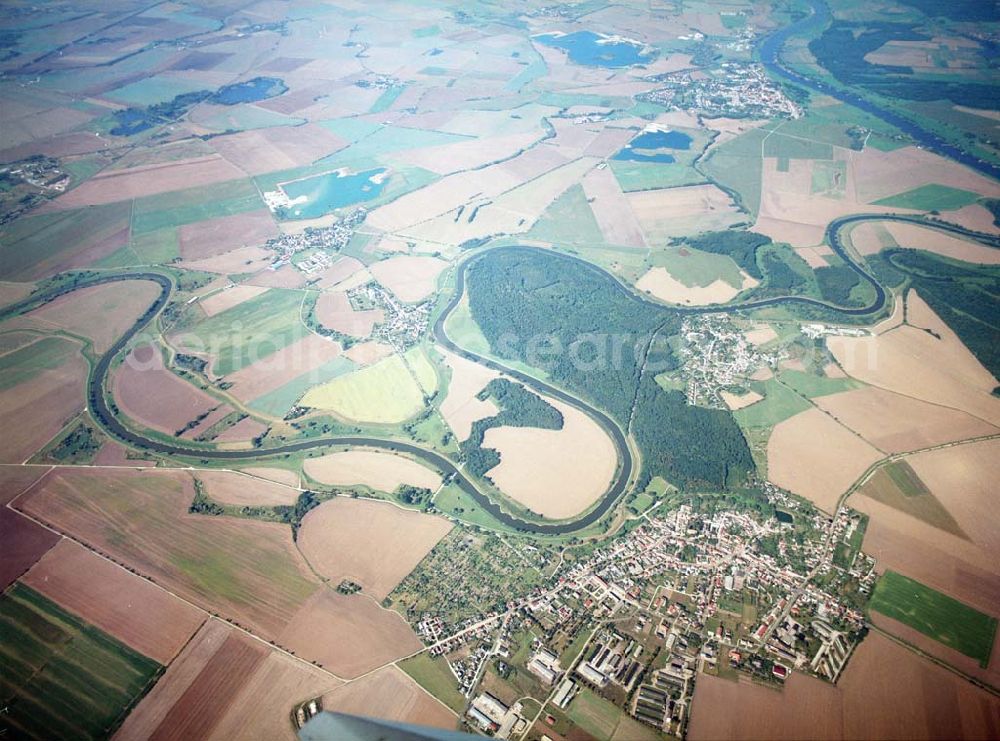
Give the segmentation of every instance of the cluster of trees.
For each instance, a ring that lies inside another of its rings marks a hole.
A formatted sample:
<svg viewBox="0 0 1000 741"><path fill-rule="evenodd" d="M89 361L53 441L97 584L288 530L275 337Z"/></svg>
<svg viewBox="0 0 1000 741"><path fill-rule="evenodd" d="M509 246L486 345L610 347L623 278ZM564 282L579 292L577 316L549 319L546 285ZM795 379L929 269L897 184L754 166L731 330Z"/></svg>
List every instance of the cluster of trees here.
<svg viewBox="0 0 1000 741"><path fill-rule="evenodd" d="M806 286L806 279L796 271L784 260L778 255L772 252L767 252L763 258L763 267L767 277L766 284L757 291L761 293L767 293L773 295L784 295L801 293Z"/></svg>
<svg viewBox="0 0 1000 741"><path fill-rule="evenodd" d="M407 504L414 505L424 505L430 502L433 492L429 489L425 487L418 487L407 484L402 484L395 490L394 494L399 500Z"/></svg>
<svg viewBox="0 0 1000 741"><path fill-rule="evenodd" d="M481 476L500 463L500 457L496 450L481 447L487 430L491 428L505 426L551 429L562 429L564 422L561 412L537 395L529 391L522 385L503 378L499 378L491 381L477 396L480 400L492 399L500 411L497 415L474 421L469 438L460 444L460 450L468 470L476 476Z"/></svg>
<svg viewBox="0 0 1000 741"><path fill-rule="evenodd" d="M503 358L545 368L553 381L610 414L626 429L630 425L641 450L645 482L660 474L679 487L693 489L724 487L745 478L754 467L745 439L729 412L689 406L682 392L665 392L653 381L652 373L676 367L677 361L667 339L679 331L680 317L676 312L638 300L602 271L579 261L539 251L494 250L470 267L468 278L471 313L495 352ZM548 355L538 350L543 345L557 350Z"/></svg>
<svg viewBox="0 0 1000 741"><path fill-rule="evenodd" d="M747 231L730 230L726 231L706 232L694 237L688 237L673 240L673 244L685 243L689 246L704 252L727 255L731 257L748 275L758 280L763 278L757 259L757 252L760 247L771 243L770 237Z"/></svg>
<svg viewBox="0 0 1000 741"><path fill-rule="evenodd" d="M845 265L819 267L815 271L816 278L822 297L828 301L839 306L845 306L851 304L851 292L860 282L860 276L852 269Z"/></svg>
<svg viewBox="0 0 1000 741"><path fill-rule="evenodd" d="M642 378L638 393L632 431L643 453L643 475L639 485L645 487L654 473L666 471L670 481L683 490L723 489L743 483L755 467L745 438L729 412L689 405L681 391L665 391L658 386L653 378L647 375Z"/></svg>

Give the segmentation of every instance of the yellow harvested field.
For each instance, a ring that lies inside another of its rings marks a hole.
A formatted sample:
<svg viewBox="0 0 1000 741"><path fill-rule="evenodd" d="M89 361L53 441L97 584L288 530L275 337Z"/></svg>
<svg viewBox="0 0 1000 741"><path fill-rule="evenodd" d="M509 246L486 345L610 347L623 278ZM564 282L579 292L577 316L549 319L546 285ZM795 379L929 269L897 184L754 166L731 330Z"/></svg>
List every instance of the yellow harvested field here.
<svg viewBox="0 0 1000 741"><path fill-rule="evenodd" d="M940 218L972 230L987 234L994 233L996 228L993 222L993 214L983 206L977 203L969 205L957 210L944 213Z"/></svg>
<svg viewBox="0 0 1000 741"><path fill-rule="evenodd" d="M202 259L181 261L178 265L186 269L221 274L225 275L255 272L268 268L273 258L273 253L258 246L247 246L238 248L223 254Z"/></svg>
<svg viewBox="0 0 1000 741"><path fill-rule="evenodd" d="M34 284L28 283L20 283L4 281L0 281L0 306L6 306L27 297L31 293L34 288Z"/></svg>
<svg viewBox="0 0 1000 741"><path fill-rule="evenodd" d="M734 411L751 405L763 399L762 395L754 391L750 391L742 395L738 395L725 391L719 393L729 409Z"/></svg>
<svg viewBox="0 0 1000 741"><path fill-rule="evenodd" d="M643 229L647 243L664 243L668 238L703 231L720 230L744 220L745 216L733 205L731 197L714 185L700 185L626 193L626 199Z"/></svg>
<svg viewBox="0 0 1000 741"><path fill-rule="evenodd" d="M825 258L825 254L831 254L828 248L824 249L815 247L799 247L794 250L812 269L828 266L829 262Z"/></svg>
<svg viewBox="0 0 1000 741"><path fill-rule="evenodd" d="M267 269L259 272L246 281L251 285L279 288L286 288L290 289L299 288L306 284L306 276L289 263L277 269Z"/></svg>
<svg viewBox="0 0 1000 741"><path fill-rule="evenodd" d="M834 512L839 498L869 467L884 455L818 409L810 409L799 413L775 426L767 444L768 477L773 483L808 499L818 507L828 512Z"/></svg>
<svg viewBox="0 0 1000 741"><path fill-rule="evenodd" d="M767 323L744 332L744 336L749 343L756 346L761 346L777 338L778 336L775 330Z"/></svg>
<svg viewBox="0 0 1000 741"><path fill-rule="evenodd" d="M487 473L500 490L535 513L554 519L566 518L578 514L595 502L606 489L615 472L618 461L614 445L605 431L583 412L555 399L545 399L563 414L565 424L561 430L514 427L491 428L486 432L483 447L498 450L502 462Z"/></svg>
<svg viewBox="0 0 1000 741"><path fill-rule="evenodd" d="M897 244L902 247L925 250L951 258L968 262L993 265L1000 264L1000 250L992 248L975 241L963 239L917 225L897 222L886 222L885 227Z"/></svg>
<svg viewBox="0 0 1000 741"><path fill-rule="evenodd" d="M207 497L222 504L240 506L266 506L294 504L300 493L299 489L232 471L222 471L203 470L194 472L195 479L201 482Z"/></svg>
<svg viewBox="0 0 1000 741"><path fill-rule="evenodd" d="M392 424L402 422L418 413L425 405L424 397L425 392L402 356L395 354L372 365L335 378L308 391L300 402L304 406L326 410L346 419L373 423ZM422 352L418 348L412 348L407 354Z"/></svg>
<svg viewBox="0 0 1000 741"><path fill-rule="evenodd" d="M147 165L123 170L107 170L92 177L79 186L68 191L51 202L53 209L65 209L104 204L148 196L188 188L245 179L245 173L217 155L158 164Z"/></svg>
<svg viewBox="0 0 1000 741"><path fill-rule="evenodd" d="M879 571L892 570L906 575L988 613L994 613L1000 601L1000 567L997 563L995 549L987 549L971 541L924 522L895 508L864 495L854 494L848 501L850 506L870 517L863 543L863 551L876 559L876 567Z"/></svg>
<svg viewBox="0 0 1000 741"><path fill-rule="evenodd" d="M605 241L609 244L633 247L643 249L647 247L640 224L633 213L628 201L610 167L599 169L595 168L585 175L582 181L582 185Z"/></svg>
<svg viewBox="0 0 1000 741"><path fill-rule="evenodd" d="M304 462L304 472L318 482L336 486L364 485L374 490L391 493L403 484L435 490L442 484L439 474L409 458L388 452L354 449L308 459Z"/></svg>
<svg viewBox="0 0 1000 741"><path fill-rule="evenodd" d="M465 170L471 170L504 160L530 147L542 136L542 131L518 133L501 136L478 138L431 147L420 148L399 153L394 158L412 165L418 166L441 175L445 175Z"/></svg>
<svg viewBox="0 0 1000 741"><path fill-rule="evenodd" d="M358 311L353 308L346 293L342 291L323 292L317 300L315 308L316 319L324 326L337 332L359 338L363 338L370 335L374 326L384 320L384 312L380 309L373 309Z"/></svg>
<svg viewBox="0 0 1000 741"><path fill-rule="evenodd" d="M149 281L126 281L80 289L44 305L27 315L28 320L41 328L60 329L86 337L91 340L97 353L105 353L112 345L154 301L159 294L159 286Z"/></svg>
<svg viewBox="0 0 1000 741"><path fill-rule="evenodd" d="M266 292L267 288L242 284L232 286L202 299L199 304L207 316L211 317Z"/></svg>
<svg viewBox="0 0 1000 741"><path fill-rule="evenodd" d="M731 300L743 290L757 285L757 281L743 273L743 284L741 288L736 288L720 278L715 280L706 286L688 286L675 278L664 267L652 267L635 284L638 289L668 303L688 305L704 305L725 303Z"/></svg>
<svg viewBox="0 0 1000 741"><path fill-rule="evenodd" d="M346 579L361 585L365 594L381 601L415 568L426 555L452 528L452 524L444 518L403 509L387 502L338 497L324 503L310 511L303 520L298 535L297 543L303 555L313 568L334 587Z"/></svg>
<svg viewBox="0 0 1000 741"><path fill-rule="evenodd" d="M962 343L955 333L921 300L914 290L908 296L908 325L899 327L876 337L828 337L828 347L842 368L851 376L872 385L922 400L964 411L995 425L1000 425L1000 400L991 393L998 383ZM938 336L934 336L924 329L932 329Z"/></svg>
<svg viewBox="0 0 1000 741"><path fill-rule="evenodd" d="M1000 432L995 426L960 411L932 404L874 387L842 392L814 398L814 403L863 437L874 446L887 453L898 453L930 447L946 443Z"/></svg>
<svg viewBox="0 0 1000 741"><path fill-rule="evenodd" d="M468 240L492 236L503 233L514 234L526 232L553 201L575 183L599 161L595 158L582 157L545 173L521 185L516 178L505 169L502 175L493 176L495 180L514 181L513 185L503 189L490 201L490 194L481 185L458 205L465 205L472 196L477 196L475 203L469 203L463 214L470 212L468 217L455 220L455 211L448 212L405 229L399 233L411 239L435 242L445 245L460 245ZM477 176L494 168L475 172ZM433 185L418 192L434 189ZM507 163L496 167L508 168ZM476 216L470 223L473 212Z"/></svg>
<svg viewBox="0 0 1000 741"><path fill-rule="evenodd" d="M212 741L258 738L262 739L295 741L299 738L291 721L291 713L299 705L341 685L339 680L302 660L272 650L246 680L238 693L225 703L226 713L217 722L208 738Z"/></svg>
<svg viewBox="0 0 1000 741"><path fill-rule="evenodd" d="M939 501L945 506L972 541L994 553L1000 552L1000 517L996 505L996 485L1000 478L1000 439L991 439L947 448L919 453L907 458L909 464Z"/></svg>
<svg viewBox="0 0 1000 741"><path fill-rule="evenodd" d="M252 176L307 165L344 147L348 143L323 127L312 123L292 127L282 126L248 130L214 138L211 144L222 156Z"/></svg>
<svg viewBox="0 0 1000 741"><path fill-rule="evenodd" d="M765 381L773 377L774 373L770 366L764 364L753 372L750 376L750 380Z"/></svg>
<svg viewBox="0 0 1000 741"><path fill-rule="evenodd" d="M456 727L457 721L454 713L430 695L401 670L394 666L387 666L370 675L337 689L323 697L323 707L327 710L356 715L374 715L385 720L422 725L451 730Z"/></svg>
<svg viewBox="0 0 1000 741"><path fill-rule="evenodd" d="M872 147L866 147L862 153L855 153L852 162L854 171L853 176L859 202L872 202L931 183L976 192L987 197L1000 197L1000 184L958 163L918 147L910 146L884 152Z"/></svg>
<svg viewBox="0 0 1000 741"><path fill-rule="evenodd" d="M993 738L1000 730L1000 699L878 634L870 633L856 650L836 686L794 671L780 691L746 681L733 681L703 674L698 677L691 710L690 739L914 739L937 738Z"/></svg>
<svg viewBox="0 0 1000 741"><path fill-rule="evenodd" d="M266 467L249 467L241 469L246 474L278 483L284 484L287 486L298 487L300 483L300 478L298 474L293 471L283 469Z"/></svg>
<svg viewBox="0 0 1000 741"><path fill-rule="evenodd" d="M500 411L490 399L481 400L475 397L488 383L499 376L498 372L450 352L439 349L451 373L447 394L440 407L441 414L452 429L458 441L464 441L470 436L473 421L496 415Z"/></svg>
<svg viewBox="0 0 1000 741"><path fill-rule="evenodd" d="M854 184L856 161L845 149L834 148L834 160L845 162L846 178L835 194L812 193L814 160L789 159L787 169L779 169L777 157L764 158L760 210L753 230L769 236L775 241L786 242L796 248L811 248L822 244L827 224L837 217L857 213L881 213L901 210L882 206L873 206L858 200ZM817 252L802 256L817 267L823 259L822 253Z"/></svg>
<svg viewBox="0 0 1000 741"><path fill-rule="evenodd" d="M277 643L297 655L312 661L342 677L351 679L421 650L422 644L410 627L398 613L383 608L374 600L362 594L342 595L329 588L320 588L288 623L277 639Z"/></svg>
<svg viewBox="0 0 1000 741"><path fill-rule="evenodd" d="M208 219L180 226L178 232L180 256L184 259L196 259L218 255L239 247L263 245L267 240L278 235L279 231L271 213L266 207L259 210Z"/></svg>
<svg viewBox="0 0 1000 741"><path fill-rule="evenodd" d="M401 255L374 263L369 268L374 278L402 301L410 303L423 300L435 292L439 274L449 266L447 262L433 257Z"/></svg>
<svg viewBox="0 0 1000 741"><path fill-rule="evenodd" d="M333 287L356 273L364 268L363 263L352 257L341 257L328 268L321 273L321 277L316 286L324 289Z"/></svg>
<svg viewBox="0 0 1000 741"><path fill-rule="evenodd" d="M361 366L368 366L392 355L394 351L392 347L388 344L375 341L370 341L354 345L343 353L345 357Z"/></svg>

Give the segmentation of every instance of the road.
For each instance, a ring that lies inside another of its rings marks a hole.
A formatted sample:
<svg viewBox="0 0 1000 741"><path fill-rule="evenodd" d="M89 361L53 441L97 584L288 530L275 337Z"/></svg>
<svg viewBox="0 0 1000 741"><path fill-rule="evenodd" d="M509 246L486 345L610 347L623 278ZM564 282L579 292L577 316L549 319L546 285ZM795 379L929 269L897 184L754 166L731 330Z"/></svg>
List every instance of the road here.
<svg viewBox="0 0 1000 741"><path fill-rule="evenodd" d="M0 320L29 311L58 297L89 286L136 280L155 282L161 290L155 301L94 365L88 380L88 403L94 420L112 437L128 445L164 455L215 461L246 461L334 446L366 447L408 454L438 469L500 523L510 528L543 535L567 534L585 529L606 514L623 494L633 474L634 460L623 430L610 416L563 390L499 362L461 348L448 337L444 325L464 294L466 271L480 259L498 250L525 251L541 249L525 246L498 247L476 254L460 263L456 271L456 286L450 301L433 326L434 338L450 351L516 379L542 393L555 398L584 412L608 433L616 448L619 462L614 480L595 506L577 518L550 523L527 520L506 511L450 460L437 452L409 442L358 435L322 437L249 450L220 450L203 445L165 441L149 437L126 426L109 403L104 389L113 362L135 336L159 315L175 289L169 276L151 271L128 272L92 277L33 296L0 310ZM999 240L964 229L908 216L854 215L832 221L826 231L831 248L875 291L875 299L866 307L839 307L814 298L798 296L777 297L727 305L700 307L674 307L650 301L593 264L572 256L548 252L599 274L633 299L643 302L656 310L689 314L730 313L788 304L817 306L849 316L862 316L877 313L885 304L886 291L846 250L839 236L843 227L868 220L891 220L915 223L977 239L996 246Z"/></svg>

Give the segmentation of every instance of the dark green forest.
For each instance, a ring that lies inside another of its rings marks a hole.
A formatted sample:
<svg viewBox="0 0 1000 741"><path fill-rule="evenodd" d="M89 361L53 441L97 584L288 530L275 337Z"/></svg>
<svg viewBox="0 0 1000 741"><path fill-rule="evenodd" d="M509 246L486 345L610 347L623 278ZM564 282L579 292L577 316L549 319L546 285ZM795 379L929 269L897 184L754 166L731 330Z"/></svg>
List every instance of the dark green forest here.
<svg viewBox="0 0 1000 741"><path fill-rule="evenodd" d="M729 230L727 231L706 232L696 236L673 240L673 244L685 244L701 251L718 254L728 255L748 274L759 281L763 278L757 259L757 252L760 247L771 243L770 238L763 235L747 231Z"/></svg>
<svg viewBox="0 0 1000 741"><path fill-rule="evenodd" d="M487 253L469 268L468 279L471 312L496 354L507 360L522 362L546 370L552 381L610 414L624 428L632 428L642 453L644 482L659 474L681 489L722 488L746 478L753 466L745 439L729 412L689 406L681 393L664 391L652 380L652 373L674 368L678 363L665 339L678 333L681 321L679 313L640 301L598 268L568 258L532 250L497 250ZM646 374L641 372L651 345ZM532 352L557 347L558 351Z"/></svg>

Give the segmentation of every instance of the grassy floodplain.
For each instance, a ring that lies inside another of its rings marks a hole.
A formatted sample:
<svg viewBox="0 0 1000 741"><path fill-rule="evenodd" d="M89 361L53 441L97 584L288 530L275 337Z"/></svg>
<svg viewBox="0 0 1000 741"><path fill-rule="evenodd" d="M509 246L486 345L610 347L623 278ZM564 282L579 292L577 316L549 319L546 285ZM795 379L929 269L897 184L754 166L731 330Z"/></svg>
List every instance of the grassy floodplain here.
<svg viewBox="0 0 1000 741"><path fill-rule="evenodd" d="M977 660L984 667L988 664L997 628L997 619L907 577L892 571L887 571L880 579L873 593L869 608L911 626L922 633Z"/></svg>
<svg viewBox="0 0 1000 741"><path fill-rule="evenodd" d="M0 599L0 702L5 707L0 722L0 736L50 738L107 738L161 668L158 663L130 649L96 628L85 623L28 587L17 584Z"/></svg>

